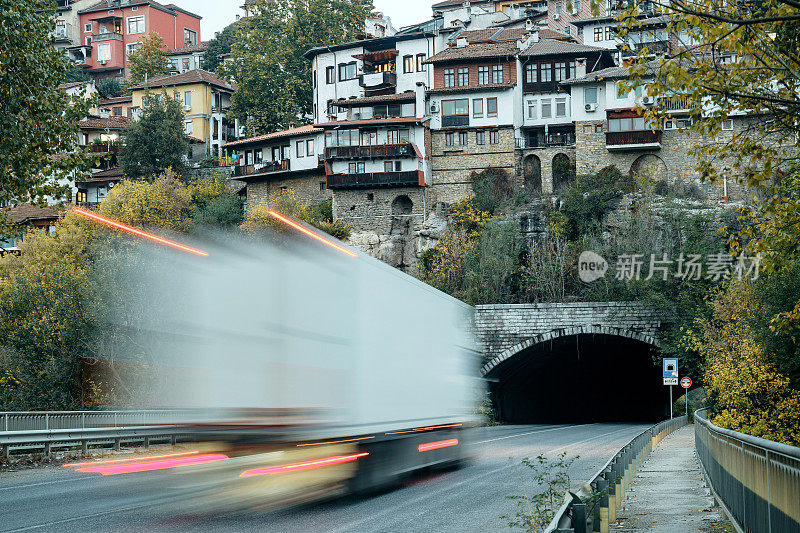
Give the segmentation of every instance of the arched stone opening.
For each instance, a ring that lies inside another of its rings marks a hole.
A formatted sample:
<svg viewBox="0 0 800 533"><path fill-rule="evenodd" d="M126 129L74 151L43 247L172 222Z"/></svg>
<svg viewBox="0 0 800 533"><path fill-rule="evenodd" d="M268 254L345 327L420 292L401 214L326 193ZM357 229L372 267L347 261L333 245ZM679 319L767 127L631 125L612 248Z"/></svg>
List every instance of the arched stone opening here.
<svg viewBox="0 0 800 533"><path fill-rule="evenodd" d="M659 341L650 336L613 327L583 326L553 331L522 342L506 350L484 365L482 373L489 380L492 399L497 415L502 421L512 423L581 423L607 421L653 421L661 419L669 413L668 389L661 382L660 370L653 362L653 355Z"/></svg>
<svg viewBox="0 0 800 533"><path fill-rule="evenodd" d="M646 177L653 181L668 181L667 171L668 171L666 164L660 157L654 154L643 154L636 159L632 164L630 170L631 176L636 175Z"/></svg>
<svg viewBox="0 0 800 533"><path fill-rule="evenodd" d="M541 160L537 155L529 155L524 160L524 171L523 169L524 185L525 189L529 191L542 192L542 183Z"/></svg>
<svg viewBox="0 0 800 533"><path fill-rule="evenodd" d="M392 203L392 215L411 215L413 208L413 203L411 199L406 195L401 195L396 197Z"/></svg>
<svg viewBox="0 0 800 533"><path fill-rule="evenodd" d="M568 186L574 178L575 171L574 166L569 157L569 156L563 153L558 153L553 157L552 164L553 187L553 191L556 192Z"/></svg>

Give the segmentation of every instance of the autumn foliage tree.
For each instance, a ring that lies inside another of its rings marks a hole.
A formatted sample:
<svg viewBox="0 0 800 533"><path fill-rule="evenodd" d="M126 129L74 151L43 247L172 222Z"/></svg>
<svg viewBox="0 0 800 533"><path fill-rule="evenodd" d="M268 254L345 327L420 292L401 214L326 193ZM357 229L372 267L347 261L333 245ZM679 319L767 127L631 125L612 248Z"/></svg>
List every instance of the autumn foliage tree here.
<svg viewBox="0 0 800 533"><path fill-rule="evenodd" d="M162 37L154 32L150 32L138 45L134 51L129 54L128 59L130 65L128 76L125 80L124 85L127 90L133 87L155 77L160 76L169 75L173 66L166 54L166 46Z"/></svg>

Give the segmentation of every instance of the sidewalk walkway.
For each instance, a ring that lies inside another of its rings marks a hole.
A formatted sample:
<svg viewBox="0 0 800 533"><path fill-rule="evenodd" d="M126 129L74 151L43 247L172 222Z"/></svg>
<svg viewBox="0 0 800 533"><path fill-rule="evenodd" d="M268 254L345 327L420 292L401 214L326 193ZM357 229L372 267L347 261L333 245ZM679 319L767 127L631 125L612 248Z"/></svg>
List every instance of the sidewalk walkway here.
<svg viewBox="0 0 800 533"><path fill-rule="evenodd" d="M694 425L688 425L677 430L662 440L653 450L636 475L617 515L617 523L611 525L611 531L618 532L641 531L664 533L705 532L721 532L726 531L720 522L721 516L703 480L694 445Z"/></svg>

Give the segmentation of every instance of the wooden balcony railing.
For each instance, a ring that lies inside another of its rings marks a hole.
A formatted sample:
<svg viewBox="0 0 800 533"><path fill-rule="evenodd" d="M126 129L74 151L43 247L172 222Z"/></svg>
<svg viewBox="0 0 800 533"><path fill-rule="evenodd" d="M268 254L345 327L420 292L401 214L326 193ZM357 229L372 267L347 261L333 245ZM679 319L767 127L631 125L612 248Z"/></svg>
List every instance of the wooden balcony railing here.
<svg viewBox="0 0 800 533"><path fill-rule="evenodd" d="M334 174L328 175L327 180L327 187L330 189L348 189L378 187L392 187L415 186L420 184L421 180L420 175L420 171L402 171L398 172L382 172L360 173Z"/></svg>
<svg viewBox="0 0 800 533"><path fill-rule="evenodd" d="M93 144L89 146L89 153L113 153L114 155L118 155L120 149L119 145L94 144Z"/></svg>
<svg viewBox="0 0 800 533"><path fill-rule="evenodd" d="M666 97L660 97L658 100L658 107L664 111L686 111L699 107L688 98Z"/></svg>
<svg viewBox="0 0 800 533"><path fill-rule="evenodd" d="M416 155L414 148L410 143L403 143L399 144L388 144L378 145L356 146L327 147L325 151L325 159L346 159L400 157L412 157Z"/></svg>
<svg viewBox="0 0 800 533"><path fill-rule="evenodd" d="M622 147L634 145L646 145L654 147L656 145L660 146L662 134L662 130L634 130L630 131L606 132L606 143L607 147Z"/></svg>
<svg viewBox="0 0 800 533"><path fill-rule="evenodd" d="M442 116L441 122L443 127L460 126L469 126L469 115L451 115L449 116Z"/></svg>
<svg viewBox="0 0 800 533"><path fill-rule="evenodd" d="M290 170L290 160L286 159L281 161L276 162L262 163L246 165L240 165L234 166L233 177L241 177L280 171Z"/></svg>

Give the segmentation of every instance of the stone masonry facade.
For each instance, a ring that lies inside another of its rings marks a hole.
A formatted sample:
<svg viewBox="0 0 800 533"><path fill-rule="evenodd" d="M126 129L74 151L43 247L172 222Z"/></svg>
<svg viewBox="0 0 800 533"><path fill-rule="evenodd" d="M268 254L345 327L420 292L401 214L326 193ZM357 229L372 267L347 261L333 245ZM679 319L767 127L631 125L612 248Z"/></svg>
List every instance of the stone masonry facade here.
<svg viewBox="0 0 800 533"><path fill-rule="evenodd" d="M332 191L326 188L325 174L319 173L311 175L305 175L301 177L281 178L267 178L262 181L255 181L247 184L247 198L248 208L267 204L271 198L279 194L283 190L291 190L301 199L311 205L318 204L332 199Z"/></svg>

